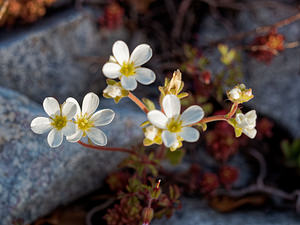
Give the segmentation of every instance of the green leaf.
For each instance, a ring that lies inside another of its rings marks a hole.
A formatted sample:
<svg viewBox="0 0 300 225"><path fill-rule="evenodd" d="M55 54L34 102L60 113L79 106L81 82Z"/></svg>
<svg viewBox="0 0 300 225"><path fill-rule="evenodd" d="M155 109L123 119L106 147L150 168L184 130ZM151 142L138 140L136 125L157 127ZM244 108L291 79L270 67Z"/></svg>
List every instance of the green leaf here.
<svg viewBox="0 0 300 225"><path fill-rule="evenodd" d="M143 98L142 100L146 106L149 111L156 109L155 108L155 104L150 100L146 98Z"/></svg>
<svg viewBox="0 0 300 225"><path fill-rule="evenodd" d="M203 105L202 106L202 107L205 113L205 115L211 114L213 111L213 104L212 103L208 103Z"/></svg>
<svg viewBox="0 0 300 225"><path fill-rule="evenodd" d="M117 82L116 81L111 79L107 79L106 82L108 85L115 85Z"/></svg>
<svg viewBox="0 0 300 225"><path fill-rule="evenodd" d="M146 121L144 122L139 126L142 127L143 127L151 123L148 121Z"/></svg>
<svg viewBox="0 0 300 225"><path fill-rule="evenodd" d="M242 134L242 129L240 128L235 127L235 135L236 137L240 137Z"/></svg>
<svg viewBox="0 0 300 225"><path fill-rule="evenodd" d="M180 99L187 97L189 94L187 92L183 92L177 95L179 96L176 96Z"/></svg>
<svg viewBox="0 0 300 225"><path fill-rule="evenodd" d="M166 154L166 157L172 165L176 165L180 163L181 162L184 155L185 155L185 150L183 149L179 149L181 150L173 151L168 150Z"/></svg>

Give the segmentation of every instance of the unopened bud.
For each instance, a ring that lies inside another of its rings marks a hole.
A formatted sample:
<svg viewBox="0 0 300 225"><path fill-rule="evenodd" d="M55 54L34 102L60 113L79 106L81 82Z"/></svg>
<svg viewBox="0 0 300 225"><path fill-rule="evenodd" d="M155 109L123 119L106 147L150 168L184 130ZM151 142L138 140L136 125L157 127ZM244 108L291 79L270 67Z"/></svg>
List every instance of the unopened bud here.
<svg viewBox="0 0 300 225"><path fill-rule="evenodd" d="M144 208L142 215L143 217L143 225L149 225L151 221L153 218L154 213L152 208Z"/></svg>
<svg viewBox="0 0 300 225"><path fill-rule="evenodd" d="M158 199L161 193L160 187L161 179L159 179L156 185L153 189L153 192L151 194L152 199L156 199L154 200Z"/></svg>

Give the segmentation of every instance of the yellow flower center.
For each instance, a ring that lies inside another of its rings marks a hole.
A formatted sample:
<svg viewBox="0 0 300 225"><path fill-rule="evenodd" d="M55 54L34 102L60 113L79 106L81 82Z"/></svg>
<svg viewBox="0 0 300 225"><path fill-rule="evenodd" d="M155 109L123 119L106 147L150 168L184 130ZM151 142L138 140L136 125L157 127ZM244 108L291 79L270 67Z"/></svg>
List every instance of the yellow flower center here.
<svg viewBox="0 0 300 225"><path fill-rule="evenodd" d="M121 72L124 76L128 77L131 76L135 74L135 69L134 64L133 62L129 63L124 62L120 70L120 74Z"/></svg>
<svg viewBox="0 0 300 225"><path fill-rule="evenodd" d="M52 121L51 125L58 130L60 130L65 127L68 121L66 116L58 115L56 115L53 119L52 117Z"/></svg>
<svg viewBox="0 0 300 225"><path fill-rule="evenodd" d="M168 123L167 125L167 129L171 132L176 133L181 131L182 127L182 121L178 118L171 118Z"/></svg>
<svg viewBox="0 0 300 225"><path fill-rule="evenodd" d="M79 129L85 132L86 131L87 131L92 127L94 126L94 122L89 119L86 114L84 115L79 117L78 115L77 119L75 123L79 126L78 127Z"/></svg>

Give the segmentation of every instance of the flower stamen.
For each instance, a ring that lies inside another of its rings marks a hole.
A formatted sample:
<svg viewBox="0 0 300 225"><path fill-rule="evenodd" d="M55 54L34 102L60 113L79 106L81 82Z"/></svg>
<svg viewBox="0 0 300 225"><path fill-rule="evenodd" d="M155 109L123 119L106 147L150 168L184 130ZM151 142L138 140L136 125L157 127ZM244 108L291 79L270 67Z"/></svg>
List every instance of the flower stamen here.
<svg viewBox="0 0 300 225"><path fill-rule="evenodd" d="M57 115L53 118L52 119L51 125L58 130L60 130L66 126L68 121L66 116L58 115Z"/></svg>
<svg viewBox="0 0 300 225"><path fill-rule="evenodd" d="M182 127L182 121L178 118L174 118L174 117L170 119L167 125L167 130L168 130L173 133L176 133L181 131Z"/></svg>
<svg viewBox="0 0 300 225"><path fill-rule="evenodd" d="M127 77L131 76L135 74L135 67L133 62L124 62L120 70L120 73Z"/></svg>
<svg viewBox="0 0 300 225"><path fill-rule="evenodd" d="M83 131L84 131L84 133L90 129L90 128L94 126L94 122L89 119L85 113L84 115L78 116L77 115L77 119L75 123L77 124L79 129Z"/></svg>

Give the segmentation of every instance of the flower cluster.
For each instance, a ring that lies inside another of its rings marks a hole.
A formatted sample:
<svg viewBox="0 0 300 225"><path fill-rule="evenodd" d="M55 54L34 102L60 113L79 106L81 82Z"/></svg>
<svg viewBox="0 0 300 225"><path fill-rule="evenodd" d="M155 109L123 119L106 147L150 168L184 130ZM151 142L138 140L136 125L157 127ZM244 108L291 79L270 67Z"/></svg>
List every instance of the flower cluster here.
<svg viewBox="0 0 300 225"><path fill-rule="evenodd" d="M49 146L54 148L60 146L63 140L63 137L66 136L66 139L70 142L77 142L83 137L87 136L91 141L97 145L103 146L107 144L107 137L101 130L95 127L110 124L116 114L111 109L105 109L95 112L97 110L99 103L99 99L97 95L91 92L87 94L84 98L81 109L77 101L73 98L68 98L61 106L55 98L51 97L44 98L43 106L45 111L49 117L38 117L32 120L31 125L32 131L38 134L42 134L50 131L47 138Z"/></svg>
<svg viewBox="0 0 300 225"><path fill-rule="evenodd" d="M111 98L117 103L124 97L128 97L136 103L147 115L148 120L143 125L143 130L145 134L144 145L147 146L154 144L163 145L173 151L181 147L183 141L191 142L195 142L199 139L200 135L199 131L192 126L201 126L203 130L206 130L206 123L218 120L225 120L234 127L237 138L243 133L253 139L256 134L256 112L253 110L244 115L240 112L236 113L238 108L238 104L248 101L253 98L252 89L246 89L245 85L241 84L235 87L227 93L229 99L234 103L231 110L227 115L208 118L204 118L204 110L198 105L193 105L189 107L181 113L181 99L189 95L185 92L182 92L184 85L181 72L178 70L174 72L171 80L166 78L164 86L158 88L161 93L159 101L162 110L157 110L154 103L148 99L143 99L145 105L129 91L137 88L137 81L143 84L151 84L155 79L155 75L153 71L147 68L141 67L141 65L147 62L152 56L152 51L149 45L143 44L136 47L130 56L128 47L124 41L116 41L112 47L113 56L110 57L110 61L105 64L102 69L105 76L112 78L107 80L108 85L103 92L104 97ZM40 134L51 130L48 135L48 142L51 147L56 147L60 145L63 140L64 135L69 142L79 142L81 138L86 136L95 144L101 146L106 145L107 141L106 135L102 131L95 127L109 124L114 119L114 111L107 109L95 112L99 104L99 97L93 93L89 93L84 98L81 110L77 101L73 98L69 98L60 106L58 102L52 97L46 98L43 104L45 110L49 117L38 117L32 121L31 127L34 132ZM230 55L235 54L225 46L219 46L221 52L225 58L225 53ZM119 77L120 81L111 80ZM231 117L236 114L235 118ZM227 59L226 63L230 63Z"/></svg>

